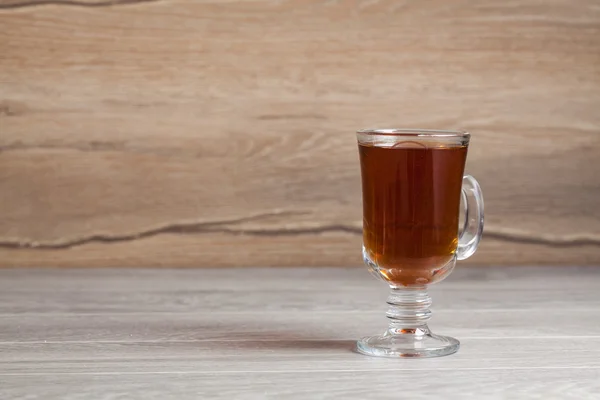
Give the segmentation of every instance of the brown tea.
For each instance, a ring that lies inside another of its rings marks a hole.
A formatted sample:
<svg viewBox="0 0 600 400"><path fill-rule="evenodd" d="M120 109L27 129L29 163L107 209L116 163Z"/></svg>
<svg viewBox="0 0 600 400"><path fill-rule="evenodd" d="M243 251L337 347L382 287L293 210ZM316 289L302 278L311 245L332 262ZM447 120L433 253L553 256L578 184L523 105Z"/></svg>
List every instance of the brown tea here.
<svg viewBox="0 0 600 400"><path fill-rule="evenodd" d="M367 256L378 266L384 278L396 285L426 284L437 280L436 274L454 258L458 243L459 213L463 172L467 153L467 146L426 146L408 141L389 147L382 147L359 143L363 190L363 240Z"/></svg>

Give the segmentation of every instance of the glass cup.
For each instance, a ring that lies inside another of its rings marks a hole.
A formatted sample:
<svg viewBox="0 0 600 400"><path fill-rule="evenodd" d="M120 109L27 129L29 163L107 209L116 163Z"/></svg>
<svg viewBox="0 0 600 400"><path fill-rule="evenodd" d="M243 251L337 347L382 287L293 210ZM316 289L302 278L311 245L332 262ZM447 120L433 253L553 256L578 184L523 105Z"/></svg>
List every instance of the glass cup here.
<svg viewBox="0 0 600 400"><path fill-rule="evenodd" d="M484 214L481 190L476 180L470 176L463 176L470 136L468 132L454 131L405 129L358 130L357 135L361 167L363 204L363 259L371 273L388 284L392 290L387 301L389 308L386 314L390 321L388 330L384 334L362 338L357 343L357 351L366 355L389 357L433 357L451 354L457 351L460 344L455 338L432 334L427 325L430 315L431 299L426 290L427 285L438 282L448 276L458 260L466 259L476 251L482 235Z"/></svg>

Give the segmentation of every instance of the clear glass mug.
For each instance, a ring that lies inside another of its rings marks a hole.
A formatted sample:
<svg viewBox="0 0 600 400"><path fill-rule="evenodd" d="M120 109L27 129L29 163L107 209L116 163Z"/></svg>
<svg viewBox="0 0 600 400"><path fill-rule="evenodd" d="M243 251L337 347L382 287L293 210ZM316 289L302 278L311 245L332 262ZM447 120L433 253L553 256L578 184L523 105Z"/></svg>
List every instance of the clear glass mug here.
<svg viewBox="0 0 600 400"><path fill-rule="evenodd" d="M388 357L431 357L451 354L459 350L459 341L453 338L432 334L427 325L430 315L431 299L427 293L426 286L440 281L449 275L458 260L466 259L476 251L482 235L484 214L481 190L476 180L470 176L463 176L470 136L468 132L454 131L406 129L375 129L357 131L362 179L363 211L363 257L366 265L374 275L389 284L391 291L387 301L389 309L386 315L390 320L389 328L384 334L360 339L357 343L357 350L363 354ZM464 222L459 230L461 208L464 209Z"/></svg>

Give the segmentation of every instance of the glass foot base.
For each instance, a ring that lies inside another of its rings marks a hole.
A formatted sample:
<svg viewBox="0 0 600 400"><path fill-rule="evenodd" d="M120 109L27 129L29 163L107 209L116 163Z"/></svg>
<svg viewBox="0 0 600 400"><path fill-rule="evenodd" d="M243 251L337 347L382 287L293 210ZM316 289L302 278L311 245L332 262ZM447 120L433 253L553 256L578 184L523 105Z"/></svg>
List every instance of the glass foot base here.
<svg viewBox="0 0 600 400"><path fill-rule="evenodd" d="M436 335L429 332L417 329L412 333L407 333L391 334L388 332L382 335L367 337L361 339L357 342L356 349L359 353L371 356L384 357L407 357L422 358L443 356L452 354L458 351L460 345L459 341L451 337Z"/></svg>

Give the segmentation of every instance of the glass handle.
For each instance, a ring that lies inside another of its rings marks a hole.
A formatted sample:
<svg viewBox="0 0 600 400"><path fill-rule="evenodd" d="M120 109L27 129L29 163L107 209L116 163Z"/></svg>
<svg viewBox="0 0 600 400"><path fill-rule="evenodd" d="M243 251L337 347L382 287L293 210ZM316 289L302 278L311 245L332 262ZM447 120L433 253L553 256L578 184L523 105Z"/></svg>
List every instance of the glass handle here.
<svg viewBox="0 0 600 400"><path fill-rule="evenodd" d="M484 223L484 203L481 189L476 179L469 175L464 175L462 185L462 194L465 211L465 221L462 233L459 238L457 253L458 260L463 260L468 258L475 253L477 249L482 236Z"/></svg>

